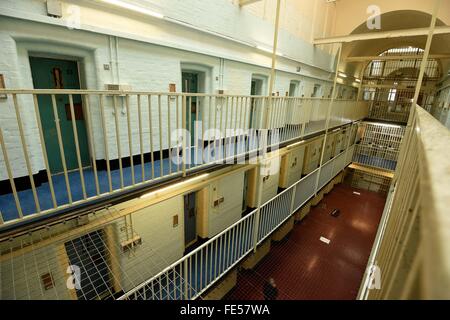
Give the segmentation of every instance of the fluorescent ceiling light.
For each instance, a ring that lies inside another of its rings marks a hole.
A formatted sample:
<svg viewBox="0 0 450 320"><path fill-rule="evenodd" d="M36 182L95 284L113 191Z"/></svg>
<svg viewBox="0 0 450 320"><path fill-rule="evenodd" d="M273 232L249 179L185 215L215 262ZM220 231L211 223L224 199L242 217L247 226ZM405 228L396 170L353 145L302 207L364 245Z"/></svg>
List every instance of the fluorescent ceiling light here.
<svg viewBox="0 0 450 320"><path fill-rule="evenodd" d="M177 187L191 183L191 182L205 178L210 175L207 173L206 173L184 181L156 190L142 195L142 196L139 197L142 199L147 198L158 193L161 193Z"/></svg>
<svg viewBox="0 0 450 320"><path fill-rule="evenodd" d="M274 51L270 48L265 47L257 45L256 44L256 48L265 52L270 53L272 54L273 52ZM276 55L280 56L284 56L285 55L278 51L277 50Z"/></svg>
<svg viewBox="0 0 450 320"><path fill-rule="evenodd" d="M360 79L356 78L355 77L355 81L358 83L362 82L361 81Z"/></svg>
<svg viewBox="0 0 450 320"><path fill-rule="evenodd" d="M105 3L106 3L132 11L140 13L151 16L156 18L163 19L164 15L160 13L132 4L125 1L117 0L100 0Z"/></svg>
<svg viewBox="0 0 450 320"><path fill-rule="evenodd" d="M273 53L273 50L269 48L264 47L257 45L256 48L263 51L270 53Z"/></svg>
<svg viewBox="0 0 450 320"><path fill-rule="evenodd" d="M347 78L347 75L346 74L342 72L338 72L338 76L343 78Z"/></svg>
<svg viewBox="0 0 450 320"><path fill-rule="evenodd" d="M303 143L304 143L305 140L301 140L301 141L291 144L287 146L287 149L290 149L294 147Z"/></svg>

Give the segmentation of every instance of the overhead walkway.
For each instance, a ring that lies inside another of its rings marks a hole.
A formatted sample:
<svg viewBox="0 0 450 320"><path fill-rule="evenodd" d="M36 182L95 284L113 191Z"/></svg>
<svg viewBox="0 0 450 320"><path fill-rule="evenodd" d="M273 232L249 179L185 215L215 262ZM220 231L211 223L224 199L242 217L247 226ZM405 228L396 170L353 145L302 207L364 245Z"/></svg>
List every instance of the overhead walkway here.
<svg viewBox="0 0 450 320"><path fill-rule="evenodd" d="M76 209L135 190L141 189L170 178L183 177L203 168L219 163L233 163L238 159L262 150L260 131L268 129L266 147L275 147L324 131L331 99L284 97L241 96L175 93L75 90L37 90L0 90L13 104L18 130L0 132L1 150L9 183L5 184L0 197L0 224L10 225L72 209ZM40 115L38 97L46 96L52 104L55 120L59 119L57 98L67 100L73 131L72 138L64 136L59 125L55 126L51 142L44 136ZM363 118L367 113L367 103L351 100L333 100L328 128L344 125ZM90 166L85 166L80 155L80 145L76 122L74 96L79 96L86 109L86 128L89 138ZM36 120L36 136L25 138L26 125L24 113L33 113ZM57 172L50 166L52 156L60 159L58 166L62 169ZM44 164L37 175L34 162L41 157ZM19 151L23 156L23 162L13 161L13 157ZM58 146L56 150L49 151L48 143ZM36 145L41 152L35 154L30 153ZM69 144L76 147L69 156L68 149ZM67 165L76 158L74 168ZM16 175L19 171L24 173L20 176Z"/></svg>

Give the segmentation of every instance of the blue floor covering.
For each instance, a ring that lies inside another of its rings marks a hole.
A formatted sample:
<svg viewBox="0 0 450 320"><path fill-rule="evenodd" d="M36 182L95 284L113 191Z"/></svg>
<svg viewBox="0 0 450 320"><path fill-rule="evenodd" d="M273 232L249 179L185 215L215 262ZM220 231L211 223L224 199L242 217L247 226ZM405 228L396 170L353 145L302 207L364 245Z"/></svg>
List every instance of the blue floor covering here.
<svg viewBox="0 0 450 320"><path fill-rule="evenodd" d="M371 156L359 154L355 156L355 160L353 161L364 165L368 165L374 167L382 168L394 171L396 167L397 162L398 161L385 159L378 157Z"/></svg>
<svg viewBox="0 0 450 320"><path fill-rule="evenodd" d="M228 145L226 153L222 149L216 148L219 152L208 156L203 154L203 150L199 150L196 157L194 149L191 152L191 159L190 164L185 165L187 169L192 169L206 163L222 162L225 153L228 156L233 154L233 148L237 154L243 152L243 143L237 144L233 143ZM149 181L153 179L164 177L181 171L182 166L166 158L162 160L155 160L153 166L154 175L152 177L152 162L144 162L145 181ZM8 221L20 218L12 192L8 194L0 195L0 211L4 221ZM57 206L61 206L69 203L69 200L65 177L63 173L52 175L52 179ZM81 176L79 170L75 170L68 173L70 192L73 202L85 199L84 198L81 181ZM23 215L26 216L37 212L32 189L27 189L18 192L18 196ZM41 212L53 208L53 204L49 182L45 182L35 188L38 198ZM85 182L86 194L86 199L97 195L94 170L91 168L84 168L83 173ZM110 193L108 173L107 170L97 170L98 181L99 185L99 194ZM110 170L111 176L112 190L117 190L121 189L121 184L120 169ZM123 187L132 186L132 167L123 167ZM133 163L135 183L139 183L143 181L142 176L142 165L139 163ZM253 149L257 145L252 145Z"/></svg>
<svg viewBox="0 0 450 320"><path fill-rule="evenodd" d="M191 151L191 164L187 164L187 169L194 168L201 164L212 163L224 158L224 154L228 156L232 154L234 148L236 154L242 154L247 141L243 138L237 143L232 143L228 146L226 154L221 148L222 154L217 154L212 157L204 156L200 150L195 157L195 151ZM155 178L163 177L180 171L181 168L167 158L162 161L158 160L153 162L154 175L152 178L152 167L151 162L144 163L145 181L149 181ZM0 195L0 211L4 221L9 221L19 218L13 194L8 194ZM64 174L55 174L52 178L57 206L69 204L69 198ZM84 198L81 181L81 176L79 170L75 170L68 173L68 177L72 202L83 200ZM33 214L37 212L32 189L18 191L18 196L23 215L25 216ZM38 198L41 212L53 208L53 203L49 183L45 182L36 188ZM83 173L85 182L86 194L86 198L95 197L97 194L94 172L92 168L84 168ZM110 193L108 174L107 170L98 170L97 173L99 185L99 194ZM325 125L324 121L312 121L305 127L305 135L321 131ZM120 169L111 170L112 191L121 189ZM132 176L131 167L123 167L123 187L132 186ZM291 135L296 130L281 129L277 137L274 141L284 141L289 140ZM135 183L142 182L142 166L139 162L134 164L134 173ZM252 141L252 143L248 143L247 149L256 150L257 145L256 141ZM268 143L271 144L273 138L269 134ZM332 122L331 125L337 125L342 123Z"/></svg>

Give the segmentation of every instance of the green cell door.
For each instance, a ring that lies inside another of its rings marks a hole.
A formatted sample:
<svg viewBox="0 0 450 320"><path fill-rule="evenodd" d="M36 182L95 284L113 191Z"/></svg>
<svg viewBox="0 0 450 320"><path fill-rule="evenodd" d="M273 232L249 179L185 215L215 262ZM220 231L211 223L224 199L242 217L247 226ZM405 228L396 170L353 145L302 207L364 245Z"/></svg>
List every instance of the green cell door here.
<svg viewBox="0 0 450 320"><path fill-rule="evenodd" d="M249 114L249 121L250 127L248 128L252 129L256 128L255 119L255 114L257 106L257 101L255 98L251 98L251 102ZM261 88L262 84L261 80L258 80L252 79L251 84L251 96L260 95L261 95Z"/></svg>
<svg viewBox="0 0 450 320"><path fill-rule="evenodd" d="M77 62L72 61L35 57L30 57L30 62L34 87L36 89L80 89ZM52 174L64 171L60 152L57 134L55 118L53 110L52 100L50 95L39 95L38 100L40 116L45 141L45 145L48 156L50 170ZM78 167L76 148L69 99L69 95L55 95L58 116L65 156L66 166L69 171ZM90 165L87 134L82 105L82 100L80 95L73 95L74 119L76 126L82 167Z"/></svg>
<svg viewBox="0 0 450 320"><path fill-rule="evenodd" d="M199 102L197 97L187 97L186 104L186 129L190 132L191 138L191 145L195 145L195 122L198 116L199 122L201 119L200 110L199 106ZM198 74L190 72L182 72L182 92L187 93L198 93Z"/></svg>
<svg viewBox="0 0 450 320"><path fill-rule="evenodd" d="M185 246L187 247L194 243L197 239L196 222L196 194L197 193L193 192L184 196L184 222Z"/></svg>

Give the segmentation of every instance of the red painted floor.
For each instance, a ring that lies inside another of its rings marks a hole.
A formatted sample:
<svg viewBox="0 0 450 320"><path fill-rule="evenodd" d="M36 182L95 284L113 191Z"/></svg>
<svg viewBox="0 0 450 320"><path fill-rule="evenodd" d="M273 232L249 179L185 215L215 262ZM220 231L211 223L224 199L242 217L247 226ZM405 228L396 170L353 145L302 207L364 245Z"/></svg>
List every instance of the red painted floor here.
<svg viewBox="0 0 450 320"><path fill-rule="evenodd" d="M374 192L354 189L341 183L335 187L308 215L301 223L295 225L291 233L281 242L272 244L271 252L258 264L254 270L243 270L239 272L237 285L228 295L225 299L238 300L245 299L254 300L263 299L262 288L265 281L270 278L274 278L279 292L278 299L355 299L359 289L385 203L385 196ZM329 213L336 208L340 209L340 216L332 217ZM324 243L319 240L321 236L332 240L329 244ZM353 191L361 192L361 196L355 195Z"/></svg>

